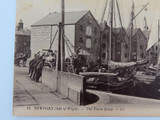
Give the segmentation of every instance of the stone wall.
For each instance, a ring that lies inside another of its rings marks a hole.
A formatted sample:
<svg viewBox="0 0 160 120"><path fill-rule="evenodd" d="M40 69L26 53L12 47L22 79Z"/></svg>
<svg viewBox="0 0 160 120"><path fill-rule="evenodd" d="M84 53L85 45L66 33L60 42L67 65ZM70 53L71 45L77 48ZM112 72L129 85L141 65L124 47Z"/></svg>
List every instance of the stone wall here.
<svg viewBox="0 0 160 120"><path fill-rule="evenodd" d="M42 83L49 87L50 88L54 91L55 91L63 95L67 98L79 105L82 105L83 103L83 99L84 99L83 95L85 94L85 81L84 77L76 74L61 72L57 72L48 68L44 68L42 74Z"/></svg>
<svg viewBox="0 0 160 120"><path fill-rule="evenodd" d="M57 91L57 83L58 85L57 80L57 75L58 73L57 72L52 70L52 69L47 68L43 68L42 77L42 83L44 84L53 90L53 91Z"/></svg>

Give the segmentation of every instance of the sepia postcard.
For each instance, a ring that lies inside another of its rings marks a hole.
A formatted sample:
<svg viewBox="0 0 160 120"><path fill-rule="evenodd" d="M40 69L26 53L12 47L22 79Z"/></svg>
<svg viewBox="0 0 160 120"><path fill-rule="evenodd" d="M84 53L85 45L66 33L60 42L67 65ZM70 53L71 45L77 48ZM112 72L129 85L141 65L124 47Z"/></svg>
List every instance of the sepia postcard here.
<svg viewBox="0 0 160 120"><path fill-rule="evenodd" d="M159 42L160 34L160 13L159 0L17 0L16 16L15 37L14 66L14 79L13 102L13 116L72 116L107 117L111 116L116 117L139 116L160 116L160 46Z"/></svg>

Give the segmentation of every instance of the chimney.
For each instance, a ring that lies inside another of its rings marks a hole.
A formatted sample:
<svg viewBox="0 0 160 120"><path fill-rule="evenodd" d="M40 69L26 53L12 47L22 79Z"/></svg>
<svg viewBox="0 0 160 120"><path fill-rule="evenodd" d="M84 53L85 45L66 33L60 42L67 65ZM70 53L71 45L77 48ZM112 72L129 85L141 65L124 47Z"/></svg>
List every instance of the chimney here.
<svg viewBox="0 0 160 120"><path fill-rule="evenodd" d="M107 22L105 19L104 24L105 29L109 28L108 27Z"/></svg>
<svg viewBox="0 0 160 120"><path fill-rule="evenodd" d="M23 21L20 19L19 21L18 30L23 30Z"/></svg>

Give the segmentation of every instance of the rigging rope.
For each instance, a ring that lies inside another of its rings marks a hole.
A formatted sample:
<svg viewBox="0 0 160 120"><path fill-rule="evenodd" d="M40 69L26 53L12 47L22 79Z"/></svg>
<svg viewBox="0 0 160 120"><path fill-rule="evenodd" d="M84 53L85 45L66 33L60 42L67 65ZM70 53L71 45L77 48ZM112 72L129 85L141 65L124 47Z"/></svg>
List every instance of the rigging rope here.
<svg viewBox="0 0 160 120"><path fill-rule="evenodd" d="M105 6L103 12L100 23L102 23L104 18L107 6L108 2L108 0L106 0Z"/></svg>
<svg viewBox="0 0 160 120"><path fill-rule="evenodd" d="M115 6L115 2L113 2L113 6L114 12L113 10L114 14L114 23L116 29L116 15Z"/></svg>
<svg viewBox="0 0 160 120"><path fill-rule="evenodd" d="M109 6L108 10L109 9L108 11L107 22L108 20L110 24L110 21L109 20L110 16L111 10ZM108 5L111 6L111 3Z"/></svg>
<svg viewBox="0 0 160 120"><path fill-rule="evenodd" d="M69 41L65 36L64 34L61 35L64 37L65 41L66 44L68 48L72 55L73 55L73 53L67 42L68 41Z"/></svg>
<svg viewBox="0 0 160 120"><path fill-rule="evenodd" d="M58 30L57 30L51 43L49 49L50 50L52 46L55 39L58 32ZM51 34L52 34L52 33L51 32Z"/></svg>
<svg viewBox="0 0 160 120"><path fill-rule="evenodd" d="M76 48L74 46L66 36L66 35L63 34L64 38L68 41L71 46L71 47Z"/></svg>
<svg viewBox="0 0 160 120"><path fill-rule="evenodd" d="M121 28L123 26L122 23L120 11L118 1L116 0L116 4L118 12L120 23Z"/></svg>

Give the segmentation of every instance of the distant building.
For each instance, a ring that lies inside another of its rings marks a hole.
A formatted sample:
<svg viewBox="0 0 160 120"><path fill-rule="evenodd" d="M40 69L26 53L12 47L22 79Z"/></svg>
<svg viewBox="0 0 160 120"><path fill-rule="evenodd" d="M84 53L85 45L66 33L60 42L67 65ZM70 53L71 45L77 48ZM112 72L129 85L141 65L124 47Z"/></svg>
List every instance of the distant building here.
<svg viewBox="0 0 160 120"><path fill-rule="evenodd" d="M113 34L111 44L112 44L111 49L111 60L117 62L128 62L129 60L129 50L130 30L127 30L122 27L118 28L113 28ZM133 28L132 44L132 50L131 61L138 61L143 59L146 58L146 52L148 40L147 39L141 30L142 29L136 28L134 30ZM108 58L108 53L109 35L110 29L106 24L106 28L105 29L103 24L103 28L101 44L101 49L102 55L101 53L102 63L103 63L107 64Z"/></svg>
<svg viewBox="0 0 160 120"><path fill-rule="evenodd" d="M115 61L118 62L128 62L129 60L129 37L128 37L126 32L124 28L122 27L118 28L114 28L113 31L113 32L115 39Z"/></svg>
<svg viewBox="0 0 160 120"><path fill-rule="evenodd" d="M156 65L158 62L158 40L154 45L147 50L148 57L150 65L151 64Z"/></svg>
<svg viewBox="0 0 160 120"><path fill-rule="evenodd" d="M127 62L128 60L128 37L124 28L113 28L113 34L111 44L111 59L112 61L121 62ZM101 47L102 55L101 53L102 62L106 64L107 64L108 58L109 37L110 35L109 36L110 28L106 25L104 26L107 26L103 29L102 36Z"/></svg>
<svg viewBox="0 0 160 120"><path fill-rule="evenodd" d="M22 20L21 19L16 27L15 36L15 57L18 55L23 53L27 54L27 55L29 58L31 54L30 45L30 40L31 34L30 30L26 29L23 28L24 25Z"/></svg>
<svg viewBox="0 0 160 120"><path fill-rule="evenodd" d="M100 25L101 27L102 32L101 37L101 60L103 64L107 64L109 55L108 53L110 52L108 51L109 45L109 33L110 29L108 25L106 24L108 23L105 23Z"/></svg>
<svg viewBox="0 0 160 120"><path fill-rule="evenodd" d="M147 39L148 41L150 36L151 31L149 30L145 30L147 31L143 31L144 34Z"/></svg>
<svg viewBox="0 0 160 120"><path fill-rule="evenodd" d="M131 61L139 61L145 59L147 54L146 52L148 43L148 41L144 34L141 30L140 28L134 28L133 30L131 48L132 51L131 56ZM128 35L129 37L130 35L130 30L126 30L126 32Z"/></svg>
<svg viewBox="0 0 160 120"><path fill-rule="evenodd" d="M99 52L100 47L99 49L100 28L97 22L90 11L77 11L75 12L66 12L65 15L65 34L72 44L71 46L70 46L73 52L79 47L81 48L80 53L80 54L85 56L88 61L91 59L94 61L98 60ZM32 55L37 52L38 52L39 49L48 49L53 39L55 34L58 29L58 25L60 21L60 13L58 13L54 12L49 14L31 26L31 47ZM52 47L53 50L57 50L58 42L58 35L57 35ZM68 54L67 51L67 47L65 47L66 49L66 54Z"/></svg>

